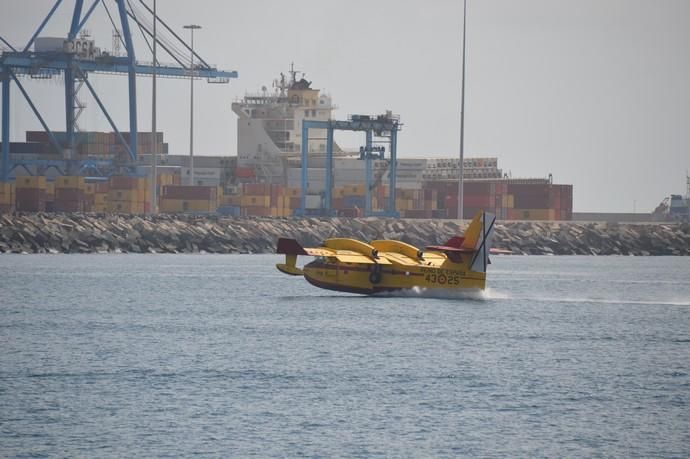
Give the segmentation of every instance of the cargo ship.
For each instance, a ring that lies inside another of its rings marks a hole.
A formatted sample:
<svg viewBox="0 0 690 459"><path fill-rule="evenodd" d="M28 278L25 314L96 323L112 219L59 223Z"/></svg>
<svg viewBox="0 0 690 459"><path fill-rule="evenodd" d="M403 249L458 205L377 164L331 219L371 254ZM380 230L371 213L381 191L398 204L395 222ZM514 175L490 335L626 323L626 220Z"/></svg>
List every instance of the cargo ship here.
<svg viewBox="0 0 690 459"><path fill-rule="evenodd" d="M235 177L238 193L248 197L234 212L244 215L290 215L300 204L301 182L301 125L304 120L335 120L334 112L336 108L330 95L324 94L292 67L274 80L270 91L265 85L260 92L248 94L231 105L237 117L237 163ZM468 157L463 160L464 195L463 202L465 215L473 215L481 211L488 211L505 220L570 220L572 216L572 185L553 183L552 177L514 179L500 169L497 157ZM396 171L396 209L403 218L457 218L459 168L459 158L398 157ZM358 149L347 150L336 144L333 149L334 162L333 173L332 207L339 216L364 216L366 187L370 186L373 197L371 209L382 209L389 194L389 161L373 159L374 183L365 184L365 164ZM309 138L306 201L307 211L313 215L323 215L326 169L325 132L317 132Z"/></svg>

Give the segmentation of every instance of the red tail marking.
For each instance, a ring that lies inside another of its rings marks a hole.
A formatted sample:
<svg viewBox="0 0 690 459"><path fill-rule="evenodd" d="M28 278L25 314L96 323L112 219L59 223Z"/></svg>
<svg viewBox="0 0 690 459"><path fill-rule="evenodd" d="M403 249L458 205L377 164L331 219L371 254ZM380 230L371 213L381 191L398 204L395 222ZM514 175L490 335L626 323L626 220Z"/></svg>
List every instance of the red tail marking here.
<svg viewBox="0 0 690 459"><path fill-rule="evenodd" d="M464 241L464 237L458 236L454 236L446 242L443 246L455 248L461 248Z"/></svg>

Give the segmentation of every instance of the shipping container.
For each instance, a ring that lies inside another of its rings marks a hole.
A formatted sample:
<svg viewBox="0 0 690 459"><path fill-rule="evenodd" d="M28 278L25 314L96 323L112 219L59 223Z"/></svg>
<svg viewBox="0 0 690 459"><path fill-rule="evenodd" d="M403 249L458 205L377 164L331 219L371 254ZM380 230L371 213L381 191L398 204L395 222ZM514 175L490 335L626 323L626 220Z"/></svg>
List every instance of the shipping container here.
<svg viewBox="0 0 690 459"><path fill-rule="evenodd" d="M163 197L160 202L160 211L166 213L200 212L215 212L217 208L216 202L207 200L197 200L175 199Z"/></svg>
<svg viewBox="0 0 690 459"><path fill-rule="evenodd" d="M64 188L69 189L85 189L85 182L84 177L80 176L60 176L56 178L54 183L56 189Z"/></svg>
<svg viewBox="0 0 690 459"><path fill-rule="evenodd" d="M137 177L125 176L111 176L109 179L109 190L135 190L140 187L143 180Z"/></svg>
<svg viewBox="0 0 690 459"><path fill-rule="evenodd" d="M495 208L495 202L492 203L491 196L487 195L471 195L465 194L463 197L463 203L465 207L482 208L490 211ZM457 198L455 201L457 202Z"/></svg>
<svg viewBox="0 0 690 459"><path fill-rule="evenodd" d="M41 212L46 210L46 194L45 190L37 188L16 188L15 203L16 210L22 212Z"/></svg>
<svg viewBox="0 0 690 459"><path fill-rule="evenodd" d="M7 181L9 182L0 182L0 204L7 205L14 205L15 199L15 183Z"/></svg>
<svg viewBox="0 0 690 459"><path fill-rule="evenodd" d="M247 207L242 207L242 216L270 216L270 208L266 207L256 207L251 206Z"/></svg>
<svg viewBox="0 0 690 459"><path fill-rule="evenodd" d="M85 201L86 196L84 192L80 189L76 188L56 188L55 193L55 201Z"/></svg>
<svg viewBox="0 0 690 459"><path fill-rule="evenodd" d="M16 178L15 187L17 190L22 189L38 189L45 190L47 182L46 177L42 176L21 176Z"/></svg>
<svg viewBox="0 0 690 459"><path fill-rule="evenodd" d="M253 195L255 196L260 195L270 195L271 191L271 185L266 183L245 183L243 186L243 195Z"/></svg>
<svg viewBox="0 0 690 459"><path fill-rule="evenodd" d="M189 186L168 185L163 186L162 197L173 199L207 200L216 200L218 191L217 187L209 186Z"/></svg>
<svg viewBox="0 0 690 459"><path fill-rule="evenodd" d="M232 207L234 206L238 207L241 206L242 198L242 196L238 195L223 195L219 200L219 201L222 206L228 206Z"/></svg>
<svg viewBox="0 0 690 459"><path fill-rule="evenodd" d="M111 189L108 193L108 201L116 201L137 202L141 201L142 203L144 197L142 193L136 189L132 190L115 189Z"/></svg>
<svg viewBox="0 0 690 459"><path fill-rule="evenodd" d="M270 196L246 195L241 197L240 202L241 207L266 207L266 208L270 207L271 202L270 201Z"/></svg>

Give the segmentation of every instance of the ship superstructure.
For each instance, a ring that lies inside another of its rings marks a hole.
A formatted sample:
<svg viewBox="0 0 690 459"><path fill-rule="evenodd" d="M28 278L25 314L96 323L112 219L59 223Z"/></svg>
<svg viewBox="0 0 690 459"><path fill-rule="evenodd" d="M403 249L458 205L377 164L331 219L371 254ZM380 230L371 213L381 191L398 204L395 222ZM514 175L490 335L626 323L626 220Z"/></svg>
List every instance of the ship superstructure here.
<svg viewBox="0 0 690 459"><path fill-rule="evenodd" d="M248 94L241 100L232 103L232 109L238 116L237 126L238 138L237 150L238 156L238 167L251 169L258 181L277 184L286 184L286 165L288 158L298 158L301 150L301 128L303 120L315 120L324 121L332 119L332 113L335 108L329 95L311 87L311 82L306 80L301 72L296 71L293 64L287 77L283 72L273 83L273 90L269 91L264 85L260 93ZM326 150L325 133L320 130L315 130L311 133L308 148L310 155L323 156ZM341 148L334 144L334 153L341 153Z"/></svg>

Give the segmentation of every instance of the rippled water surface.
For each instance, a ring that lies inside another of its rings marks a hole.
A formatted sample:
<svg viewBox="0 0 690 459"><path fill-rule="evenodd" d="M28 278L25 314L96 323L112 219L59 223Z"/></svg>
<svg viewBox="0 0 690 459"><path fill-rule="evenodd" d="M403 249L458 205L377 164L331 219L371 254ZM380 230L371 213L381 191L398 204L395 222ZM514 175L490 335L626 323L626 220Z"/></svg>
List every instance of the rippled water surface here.
<svg viewBox="0 0 690 459"><path fill-rule="evenodd" d="M274 267L277 255L4 255L0 259L0 456L116 456L327 457L562 457L567 456L688 457L690 447L690 258L574 257L495 257L490 268L488 294L471 298L425 298L414 292L401 297L363 297L317 290L302 279L281 275Z"/></svg>

